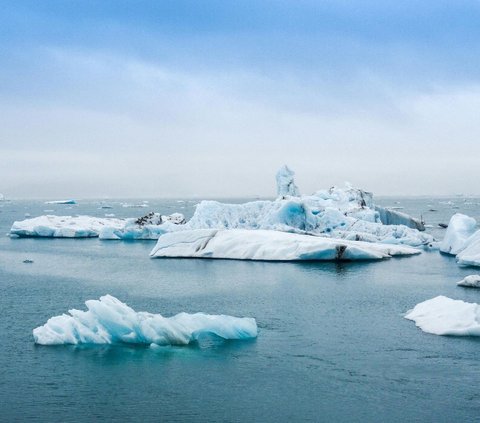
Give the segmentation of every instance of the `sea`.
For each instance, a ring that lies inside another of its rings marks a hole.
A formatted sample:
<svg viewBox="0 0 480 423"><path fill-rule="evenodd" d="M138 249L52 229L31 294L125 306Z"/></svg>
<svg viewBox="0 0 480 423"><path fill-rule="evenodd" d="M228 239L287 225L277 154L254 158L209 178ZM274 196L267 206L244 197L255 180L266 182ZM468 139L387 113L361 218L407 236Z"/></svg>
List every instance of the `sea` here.
<svg viewBox="0 0 480 423"><path fill-rule="evenodd" d="M104 241L97 239L55 239L11 238L7 236L13 221L45 214L138 217L155 210L164 214L180 212L190 217L198 200L131 199L101 200L89 199L70 205L45 204L45 200L13 200L0 203L0 421L71 422L113 421L126 422L480 422L480 337L443 337L424 333L403 315L418 303L440 295L480 304L480 290L457 287L455 283L470 274L480 273L480 269L458 267L453 257L428 250L417 256L373 262L323 262L287 263L194 259L149 259L149 254L156 241ZM74 308L85 310L84 301L111 294L135 309L170 316L183 311L255 317L259 326L258 339L247 341L225 341L213 338L191 345L154 348L138 345L80 346L36 346L31 331L53 317ZM480 198L455 197L451 198L376 198L376 202L425 219L429 231L440 241L446 231L438 226L458 211L480 219ZM241 203L248 199L222 200ZM126 203L146 207L122 207Z"/></svg>

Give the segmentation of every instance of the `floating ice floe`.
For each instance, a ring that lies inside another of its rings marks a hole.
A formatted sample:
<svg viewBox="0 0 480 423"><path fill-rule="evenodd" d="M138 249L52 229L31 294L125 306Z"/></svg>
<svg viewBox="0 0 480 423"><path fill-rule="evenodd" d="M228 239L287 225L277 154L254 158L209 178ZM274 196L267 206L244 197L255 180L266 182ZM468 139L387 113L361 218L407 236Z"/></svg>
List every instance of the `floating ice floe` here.
<svg viewBox="0 0 480 423"><path fill-rule="evenodd" d="M448 254L456 255L457 263L463 266L480 266L480 230L476 230L477 226L476 220L465 215L457 213L451 218L443 241L439 250Z"/></svg>
<svg viewBox="0 0 480 423"><path fill-rule="evenodd" d="M33 330L34 343L44 345L77 344L113 344L117 343L140 344L173 345L186 345L197 340L204 334L213 334L225 339L248 339L257 337L257 325L254 318L241 318L224 315L210 315L202 313L191 314L183 313L167 318L159 314L154 314L146 312L137 312L114 297L106 294L98 300L90 300L85 302L88 311L70 310L69 315L65 314L50 318L46 324Z"/></svg>
<svg viewBox="0 0 480 423"><path fill-rule="evenodd" d="M45 204L76 204L76 201L72 199L67 199L69 200L62 200L46 201Z"/></svg>
<svg viewBox="0 0 480 423"><path fill-rule="evenodd" d="M414 321L417 327L425 332L437 335L472 336L480 336L480 306L475 303L469 303L459 300L454 300L444 296L438 296L434 298L418 304L406 314L405 318Z"/></svg>
<svg viewBox="0 0 480 423"><path fill-rule="evenodd" d="M11 235L22 237L43 237L66 238L75 238L98 237L105 239L157 239L162 232L162 223L166 225L170 224L173 225L178 224L184 221L184 216L177 213L167 216L163 216L159 214L152 213L143 218L135 219L101 218L86 216L62 216L46 215L17 222L14 222L10 231Z"/></svg>
<svg viewBox="0 0 480 423"><path fill-rule="evenodd" d="M404 246L371 243L356 241L347 241L300 234L263 230L249 230L235 229L229 230L202 229L172 232L161 236L150 254L151 258L170 257L254 260L281 261L298 261L371 260L377 260L399 255L408 255L419 254L419 250Z"/></svg>
<svg viewBox="0 0 480 423"><path fill-rule="evenodd" d="M480 275L471 275L467 276L462 280L457 283L458 286L467 287L480 288Z"/></svg>

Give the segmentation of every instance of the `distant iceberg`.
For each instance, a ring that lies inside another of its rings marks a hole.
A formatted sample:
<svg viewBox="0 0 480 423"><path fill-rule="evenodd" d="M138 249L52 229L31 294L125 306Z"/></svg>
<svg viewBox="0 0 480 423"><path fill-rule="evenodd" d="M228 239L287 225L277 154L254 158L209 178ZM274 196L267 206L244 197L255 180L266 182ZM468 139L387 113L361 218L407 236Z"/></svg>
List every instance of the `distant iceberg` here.
<svg viewBox="0 0 480 423"><path fill-rule="evenodd" d="M167 225L169 223L172 225L179 224L184 221L183 215L176 213L169 216L163 216L159 214L153 213L138 219L99 218L90 216L62 216L46 215L20 221L14 222L10 231L11 235L22 237L40 237L73 238L99 237L103 239L157 239L163 233L168 229L162 229L162 223Z"/></svg>
<svg viewBox="0 0 480 423"><path fill-rule="evenodd" d="M406 314L405 318L414 321L419 328L425 332L432 334L439 335L468 336L480 336L480 306L475 303L469 303L459 300L454 300L444 296L438 296L434 298L418 304L410 311Z"/></svg>
<svg viewBox="0 0 480 423"><path fill-rule="evenodd" d="M441 244L440 251L449 254L455 255L459 265L466 266L480 266L480 230L477 230L477 223L475 219L465 215L458 213L453 215L449 223L444 239Z"/></svg>
<svg viewBox="0 0 480 423"><path fill-rule="evenodd" d="M225 339L234 339L243 340L257 337L257 325L254 318L241 318L224 315L210 315L202 313L191 314L183 313L167 318L159 314L154 314L146 312L137 312L111 295L106 295L97 300L85 301L88 311L70 310L69 315L65 314L50 318L46 324L33 330L33 335L35 343L43 345L80 344L111 344L120 343L135 344L178 345L186 345L197 340L204 334L213 334Z"/></svg>
<svg viewBox="0 0 480 423"><path fill-rule="evenodd" d="M285 165L280 168L276 175L277 187L277 197L283 198L288 196L292 196L296 197L300 196L299 188L295 185L294 178L294 172Z"/></svg>
<svg viewBox="0 0 480 423"><path fill-rule="evenodd" d="M67 199L69 200L60 200L46 201L45 204L76 204L76 201L72 199Z"/></svg>
<svg viewBox="0 0 480 423"><path fill-rule="evenodd" d="M283 261L326 261L349 260L377 260L399 255L408 255L419 254L419 250L409 247L395 245L379 244L356 241L349 241L298 234L267 230L256 230L234 229L228 230L206 229L187 230L168 233L160 237L156 245L150 254L151 258L170 257L178 257L224 259Z"/></svg>

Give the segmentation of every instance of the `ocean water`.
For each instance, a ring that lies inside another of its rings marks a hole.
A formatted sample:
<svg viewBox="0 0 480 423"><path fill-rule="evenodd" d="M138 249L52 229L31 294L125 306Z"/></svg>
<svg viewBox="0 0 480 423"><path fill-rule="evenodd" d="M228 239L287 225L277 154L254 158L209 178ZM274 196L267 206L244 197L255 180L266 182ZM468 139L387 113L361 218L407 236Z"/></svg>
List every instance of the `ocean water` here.
<svg viewBox="0 0 480 423"><path fill-rule="evenodd" d="M370 263L275 263L174 259L152 260L147 256L155 242L124 242L90 239L12 239L0 236L0 421L77 422L99 420L159 422L164 421L257 421L394 422L417 421L447 422L480 420L480 338L441 337L425 334L402 316L417 303L439 295L480 303L480 290L458 288L455 282L478 270L457 267L454 258L428 251L418 256ZM84 309L84 301L109 293L136 309L170 316L182 311L256 317L260 332L256 341L222 341L212 338L188 347L151 348L142 346L35 346L31 330L71 308ZM99 200L86 200L75 206L45 204L41 201L16 201L0 203L0 234L6 234L13 221L40 214L114 214L118 217L138 216L152 210L168 213L179 211L191 216L195 201L150 200L148 208L123 208L120 201L111 202L113 209L99 209ZM447 223L452 213L463 212L480 219L480 199L380 198L378 204L400 207L418 217L421 213L437 239L445 232L437 226L439 222ZM35 263L22 263L26 258Z"/></svg>

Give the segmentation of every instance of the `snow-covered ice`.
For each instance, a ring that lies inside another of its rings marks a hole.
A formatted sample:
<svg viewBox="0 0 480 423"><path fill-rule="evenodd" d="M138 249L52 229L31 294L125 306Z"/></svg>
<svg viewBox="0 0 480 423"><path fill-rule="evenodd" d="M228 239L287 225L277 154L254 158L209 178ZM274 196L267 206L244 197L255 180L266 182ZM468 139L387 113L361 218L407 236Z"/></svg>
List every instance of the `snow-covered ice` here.
<svg viewBox="0 0 480 423"><path fill-rule="evenodd" d="M226 339L248 339L257 337L257 325L254 318L241 318L224 315L210 315L202 313L191 314L183 313L167 318L159 314L154 314L146 312L137 312L113 296L106 295L97 300L90 300L85 302L87 311L73 309L67 314L50 318L45 325L35 328L33 332L35 343L43 345L76 344L113 344L117 343L140 344L173 345L186 345L197 340L204 334L213 334Z"/></svg>
<svg viewBox="0 0 480 423"><path fill-rule="evenodd" d="M183 214L175 213L169 216L163 216L159 214L153 213L138 219L99 218L90 216L64 216L46 215L20 221L14 222L10 230L10 234L22 237L40 237L73 238L98 237L102 239L156 239L167 230L164 226L181 224L184 220Z"/></svg>
<svg viewBox="0 0 480 423"><path fill-rule="evenodd" d="M125 223L122 219L99 218L88 216L65 216L45 215L25 220L14 222L10 231L10 234L22 237L63 237L67 238L90 237L97 237L102 228L106 226L121 228Z"/></svg>
<svg viewBox="0 0 480 423"><path fill-rule="evenodd" d="M456 255L457 263L463 266L480 266L480 230L476 230L476 220L463 214L455 214L450 221L443 241L441 245L440 250L445 253Z"/></svg>
<svg viewBox="0 0 480 423"><path fill-rule="evenodd" d="M467 276L462 280L457 283L458 286L480 288L480 275L470 275L468 276Z"/></svg>
<svg viewBox="0 0 480 423"><path fill-rule="evenodd" d="M284 165L279 170L276 175L277 189L277 196L281 198L288 196L293 196L297 197L301 195L298 188L295 184L294 179L294 172Z"/></svg>
<svg viewBox="0 0 480 423"><path fill-rule="evenodd" d="M455 255L464 249L467 239L475 232L476 224L476 220L463 214L457 213L452 216L449 223L443 240L440 247L440 251L449 254Z"/></svg>
<svg viewBox="0 0 480 423"><path fill-rule="evenodd" d="M76 201L72 199L67 199L69 200L60 200L46 201L45 204L76 204Z"/></svg>
<svg viewBox="0 0 480 423"><path fill-rule="evenodd" d="M161 236L150 254L152 258L167 257L180 257L279 261L332 260L376 260L398 255L407 255L418 254L419 250L410 247L333 239L307 235L267 230L253 230L237 229L227 230L205 229L172 232Z"/></svg>
<svg viewBox="0 0 480 423"><path fill-rule="evenodd" d="M460 300L456 300L443 296L438 296L434 298L418 304L404 316L406 319L413 320L418 327L425 332L437 335L472 336L480 336L480 306L475 303L468 303Z"/></svg>

